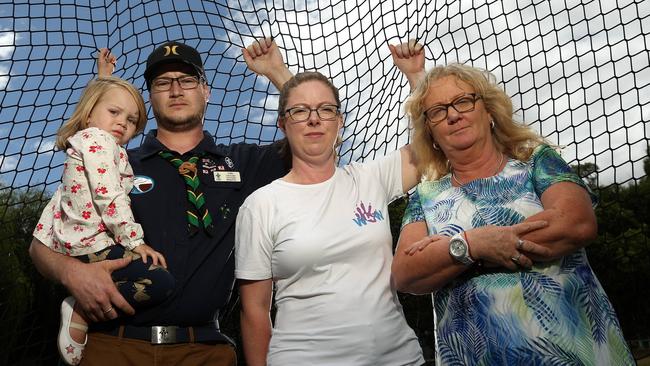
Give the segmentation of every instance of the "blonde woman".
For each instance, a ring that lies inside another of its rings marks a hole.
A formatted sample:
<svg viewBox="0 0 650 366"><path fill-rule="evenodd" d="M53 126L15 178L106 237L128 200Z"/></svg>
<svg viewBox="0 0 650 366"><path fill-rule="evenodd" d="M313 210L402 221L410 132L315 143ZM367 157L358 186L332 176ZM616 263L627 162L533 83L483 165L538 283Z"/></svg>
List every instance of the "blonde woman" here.
<svg viewBox="0 0 650 366"><path fill-rule="evenodd" d="M398 248L392 267L394 280L399 290L415 293L433 293L437 365L461 364L465 365L572 364L628 365L634 363L611 304L590 267L583 247L597 235L597 226L593 207L595 197L555 150L528 127L514 121L511 101L487 71L460 64L436 67L428 72L407 103L407 112L414 126L413 146L419 170L428 178L417 186L405 213Z"/></svg>

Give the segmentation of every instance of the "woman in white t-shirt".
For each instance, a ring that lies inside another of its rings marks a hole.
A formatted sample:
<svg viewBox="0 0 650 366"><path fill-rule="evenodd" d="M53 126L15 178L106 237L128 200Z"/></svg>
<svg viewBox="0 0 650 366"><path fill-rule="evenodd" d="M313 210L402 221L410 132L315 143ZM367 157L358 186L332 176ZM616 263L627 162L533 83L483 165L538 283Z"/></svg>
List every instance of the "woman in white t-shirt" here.
<svg viewBox="0 0 650 366"><path fill-rule="evenodd" d="M395 290L391 283L392 243L387 204L416 185L419 179L408 145L378 160L363 164L355 163L337 168L335 150L343 124L338 91L325 76L316 72L299 73L284 84L280 94L278 126L286 135L293 168L287 175L254 192L240 208L236 225L236 276L239 280L242 306L241 325L245 357L248 365L420 365L424 363L417 337L406 321ZM395 60L399 67L424 60L423 52L415 52L412 60ZM274 283L277 311L273 328L269 317Z"/></svg>

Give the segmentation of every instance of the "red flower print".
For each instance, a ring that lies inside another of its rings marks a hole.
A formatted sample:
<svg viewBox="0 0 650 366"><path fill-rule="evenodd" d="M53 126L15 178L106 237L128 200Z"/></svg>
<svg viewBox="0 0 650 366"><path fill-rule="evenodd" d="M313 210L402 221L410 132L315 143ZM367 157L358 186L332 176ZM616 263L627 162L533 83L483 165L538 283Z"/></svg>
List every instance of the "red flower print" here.
<svg viewBox="0 0 650 366"><path fill-rule="evenodd" d="M85 208L92 208L92 202L87 202L85 206L87 207Z"/></svg>
<svg viewBox="0 0 650 366"><path fill-rule="evenodd" d="M136 236L137 235L135 231L131 231L130 236L132 238Z"/></svg>
<svg viewBox="0 0 650 366"><path fill-rule="evenodd" d="M76 168L75 168L78 172L82 172L84 171L84 167L82 166L76 166Z"/></svg>
<svg viewBox="0 0 650 366"><path fill-rule="evenodd" d="M37 231L39 231L43 229L43 226L40 222L36 227Z"/></svg>
<svg viewBox="0 0 650 366"><path fill-rule="evenodd" d="M124 158L124 153L122 152L120 152L119 157L122 161Z"/></svg>
<svg viewBox="0 0 650 366"><path fill-rule="evenodd" d="M93 242L94 244L95 238L93 237L86 237L81 239L81 244L86 247L92 246Z"/></svg>
<svg viewBox="0 0 650 366"><path fill-rule="evenodd" d="M100 145L91 145L89 148L89 152L94 153L103 149L104 148Z"/></svg>
<svg viewBox="0 0 650 366"><path fill-rule="evenodd" d="M71 243L69 242L65 242L64 245L65 248L70 249L71 249Z"/></svg>
<svg viewBox="0 0 650 366"><path fill-rule="evenodd" d="M56 211L53 216L56 219L60 219L62 214L61 215L61 211Z"/></svg>
<svg viewBox="0 0 650 366"><path fill-rule="evenodd" d="M106 169L102 168L97 168L98 173L100 174L104 174L106 171Z"/></svg>
<svg viewBox="0 0 650 366"><path fill-rule="evenodd" d="M72 207L72 202L70 201L68 201L67 204L68 207Z"/></svg>
<svg viewBox="0 0 650 366"><path fill-rule="evenodd" d="M108 191L106 187L99 187L95 189L95 193L99 194L99 193L103 194L107 194Z"/></svg>
<svg viewBox="0 0 650 366"><path fill-rule="evenodd" d="M91 215L92 214L88 211L83 211L82 213L82 217L85 219L89 219Z"/></svg>
<svg viewBox="0 0 650 366"><path fill-rule="evenodd" d="M81 184L77 184L70 187L71 188L71 192L73 193L77 193L80 188L81 190Z"/></svg>
<svg viewBox="0 0 650 366"><path fill-rule="evenodd" d="M100 222L97 228L98 233L99 232L103 232L106 231L106 227L103 222Z"/></svg>
<svg viewBox="0 0 650 366"><path fill-rule="evenodd" d="M115 215L116 212L115 207L115 203L110 203L107 210L107 215L111 217Z"/></svg>

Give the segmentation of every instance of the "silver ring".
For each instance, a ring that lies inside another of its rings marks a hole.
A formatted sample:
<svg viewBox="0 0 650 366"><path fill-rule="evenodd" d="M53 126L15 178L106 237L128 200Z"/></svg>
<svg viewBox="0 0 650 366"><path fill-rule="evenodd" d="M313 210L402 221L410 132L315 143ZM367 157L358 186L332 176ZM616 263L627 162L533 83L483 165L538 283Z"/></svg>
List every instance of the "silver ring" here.
<svg viewBox="0 0 650 366"><path fill-rule="evenodd" d="M520 239L518 239L516 246L517 249L520 250L522 249L524 244L524 240Z"/></svg>
<svg viewBox="0 0 650 366"><path fill-rule="evenodd" d="M519 264L520 257L523 255L520 253L519 253L515 256L511 257L511 259L514 263Z"/></svg>
<svg viewBox="0 0 650 366"><path fill-rule="evenodd" d="M109 307L108 309L104 310L101 311L105 314L106 314L112 311L113 309L113 307Z"/></svg>

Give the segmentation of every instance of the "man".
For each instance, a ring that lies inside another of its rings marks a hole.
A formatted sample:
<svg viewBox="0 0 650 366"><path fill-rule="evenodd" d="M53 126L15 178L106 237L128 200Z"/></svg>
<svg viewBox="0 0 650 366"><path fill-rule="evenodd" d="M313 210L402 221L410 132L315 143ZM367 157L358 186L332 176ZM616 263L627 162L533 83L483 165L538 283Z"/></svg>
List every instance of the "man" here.
<svg viewBox="0 0 650 366"><path fill-rule="evenodd" d="M194 48L178 42L167 42L154 50L148 58L144 75L150 94L150 102L159 129L149 131L141 147L129 151L129 159L135 174L135 187L131 194L132 208L137 221L143 226L146 242L165 256L170 271L176 280L176 286L170 297L161 305L136 312L114 287L111 272L128 264L129 258L86 264L53 251L34 238L28 250L38 270L45 276L63 284L76 299L79 307L91 322L102 322L91 325L82 365L115 365L132 364L155 365L235 365L236 361L233 342L219 331L218 321L219 311L226 306L234 283L234 225L239 206L249 193L287 173L275 145L263 147L248 144L216 145L212 136L203 130L203 119L210 95L200 55ZM292 75L284 64L275 43L266 38L243 52L250 69L268 77L279 89ZM104 66L100 61L100 75L114 59L105 54Z"/></svg>

